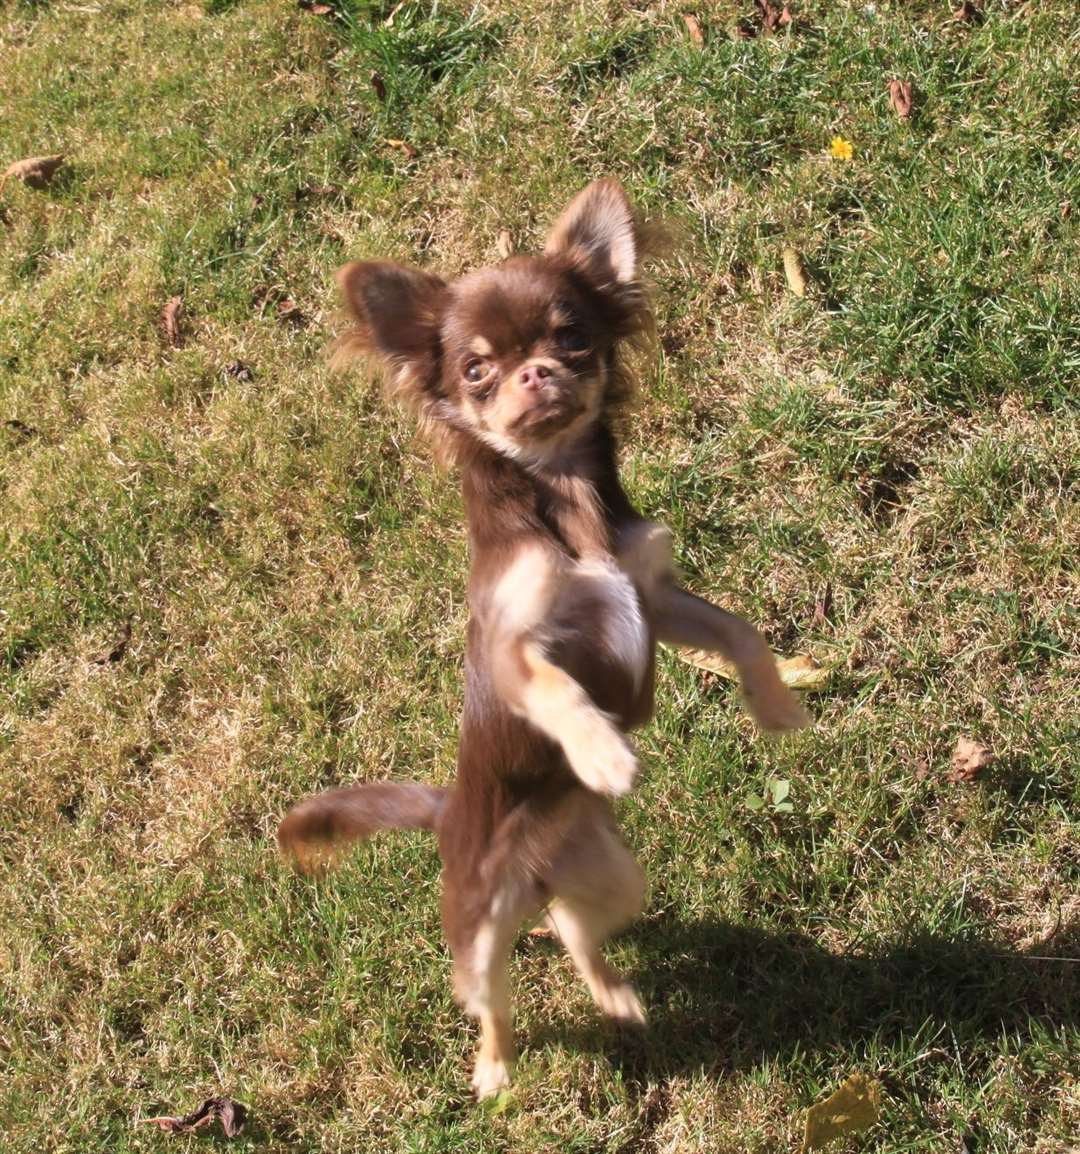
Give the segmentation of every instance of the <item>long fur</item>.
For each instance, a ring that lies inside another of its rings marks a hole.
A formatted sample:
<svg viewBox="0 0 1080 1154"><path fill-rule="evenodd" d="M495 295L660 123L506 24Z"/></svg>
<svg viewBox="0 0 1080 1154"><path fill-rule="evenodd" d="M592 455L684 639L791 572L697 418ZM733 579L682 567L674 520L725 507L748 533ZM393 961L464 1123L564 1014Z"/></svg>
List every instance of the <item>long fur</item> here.
<svg viewBox="0 0 1080 1154"><path fill-rule="evenodd" d="M376 356L392 392L416 412L422 427L460 468L471 555L464 703L455 782L446 790L414 783L374 783L317 795L294 807L278 830L282 851L305 866L317 865L339 847L388 827L435 830L443 866L442 924L453 956L457 996L482 1030L472 1085L482 1098L507 1083L514 1053L506 964L516 930L554 900L560 937L602 1011L625 1022L643 1022L643 1010L632 987L599 954L603 941L641 912L645 890L643 874L619 835L609 798L632 788L638 764L626 732L648 720L653 710L656 641L667 635L722 652L738 665L755 715L768 729L796 728L804 716L777 676L771 654L753 627L679 590L670 563L669 536L635 511L618 478L615 421L631 395L633 349L647 347L655 334L649 298L639 271L646 236L622 190L614 181L598 181L577 195L552 228L543 256L516 257L448 284L429 273L383 262L353 262L338 275L355 324L338 345L337 357Z"/></svg>

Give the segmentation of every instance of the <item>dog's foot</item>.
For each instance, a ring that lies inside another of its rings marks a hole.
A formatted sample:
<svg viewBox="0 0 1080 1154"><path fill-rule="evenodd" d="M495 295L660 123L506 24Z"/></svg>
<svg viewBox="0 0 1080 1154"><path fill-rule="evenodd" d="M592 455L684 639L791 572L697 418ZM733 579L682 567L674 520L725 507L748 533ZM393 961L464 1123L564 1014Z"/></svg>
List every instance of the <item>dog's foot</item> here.
<svg viewBox="0 0 1080 1154"><path fill-rule="evenodd" d="M810 725L810 717L795 694L783 684L778 675L774 674L763 683L748 684L744 686L747 707L756 723L764 732L777 734L798 730Z"/></svg>
<svg viewBox="0 0 1080 1154"><path fill-rule="evenodd" d="M481 1055L477 1058L471 1082L472 1089L480 1100L493 1096L509 1086L511 1081L511 1068L502 1058L494 1058Z"/></svg>
<svg viewBox="0 0 1080 1154"><path fill-rule="evenodd" d="M603 987L595 992L595 999L598 1006L605 1015L623 1024L642 1026L646 1021L646 1015L634 986L627 982L619 982Z"/></svg>
<svg viewBox="0 0 1080 1154"><path fill-rule="evenodd" d="M573 771L587 787L599 793L615 796L622 796L631 790L638 770L638 763L632 747L620 731L601 714L597 713L595 721L580 738L564 748Z"/></svg>

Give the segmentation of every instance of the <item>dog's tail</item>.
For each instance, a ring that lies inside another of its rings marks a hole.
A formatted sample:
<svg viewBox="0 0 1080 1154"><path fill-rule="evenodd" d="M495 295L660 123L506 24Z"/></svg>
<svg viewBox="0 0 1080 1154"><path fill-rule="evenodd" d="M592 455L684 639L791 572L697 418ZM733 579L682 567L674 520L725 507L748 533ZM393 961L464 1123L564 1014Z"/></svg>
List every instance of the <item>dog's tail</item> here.
<svg viewBox="0 0 1080 1154"><path fill-rule="evenodd" d="M292 808L281 822L277 835L280 851L306 871L328 862L343 845L369 836L380 829L435 829L447 795L447 789L414 783L379 782L325 792L309 797Z"/></svg>

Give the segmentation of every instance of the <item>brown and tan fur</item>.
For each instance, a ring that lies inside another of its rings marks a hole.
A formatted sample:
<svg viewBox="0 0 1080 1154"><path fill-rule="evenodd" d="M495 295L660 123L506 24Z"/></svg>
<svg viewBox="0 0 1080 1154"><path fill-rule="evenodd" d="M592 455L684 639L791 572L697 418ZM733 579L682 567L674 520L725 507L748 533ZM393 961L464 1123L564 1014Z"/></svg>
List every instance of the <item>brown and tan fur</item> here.
<svg viewBox="0 0 1080 1154"><path fill-rule="evenodd" d="M464 705L456 782L447 790L405 783L378 783L316 796L291 810L278 831L282 849L303 861L329 846L391 826L434 829L443 863L443 923L453 957L457 997L481 1027L472 1085L481 1098L507 1084L515 1054L507 970L508 953L521 926L544 912L603 1012L621 1021L644 1022L635 990L601 958L601 943L640 913L646 889L642 872L619 834L609 799L631 789L638 766L626 733L652 716L657 640L719 651L737 665L750 712L765 730L784 731L806 723L802 709L780 680L771 654L752 626L680 589L671 571L668 534L635 512L618 480L612 418L629 393L624 346L649 334L652 320L638 271L642 237L622 189L610 180L586 187L557 220L541 257L516 257L448 284L429 274L386 263L354 263L338 275L357 325L341 348L383 361L392 389L406 400L461 469L472 559Z"/></svg>

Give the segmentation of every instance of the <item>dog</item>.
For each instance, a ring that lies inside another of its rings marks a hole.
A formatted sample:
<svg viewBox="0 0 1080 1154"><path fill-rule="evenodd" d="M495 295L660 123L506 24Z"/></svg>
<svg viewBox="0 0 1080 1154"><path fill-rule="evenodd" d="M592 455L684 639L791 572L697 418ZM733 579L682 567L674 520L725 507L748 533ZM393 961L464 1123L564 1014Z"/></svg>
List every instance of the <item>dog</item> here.
<svg viewBox="0 0 1080 1154"><path fill-rule="evenodd" d="M749 711L763 730L780 733L806 725L806 713L779 677L773 655L753 626L680 588L672 569L669 534L634 510L618 479L614 422L631 394L628 349L649 341L654 320L640 273L644 233L620 184L601 179L578 194L554 223L541 256L516 256L448 283L428 272L387 262L355 262L337 275L355 326L339 344L341 358L359 355L382 362L391 392L406 402L461 473L471 556L465 690L456 781L447 789L412 783L373 783L316 795L291 809L279 827L280 849L304 865L331 848L386 828L422 828L436 832L443 868L442 920L453 960L456 997L480 1027L471 1087L481 1099L508 1085L515 1056L507 965L513 941L523 924L546 918L604 1014L625 1023L644 1023L644 1012L633 986L602 958L600 945L639 914L645 901L645 876L618 832L610 799L630 791L638 764L626 734L653 714L655 645L664 642L719 652L736 665Z"/></svg>

